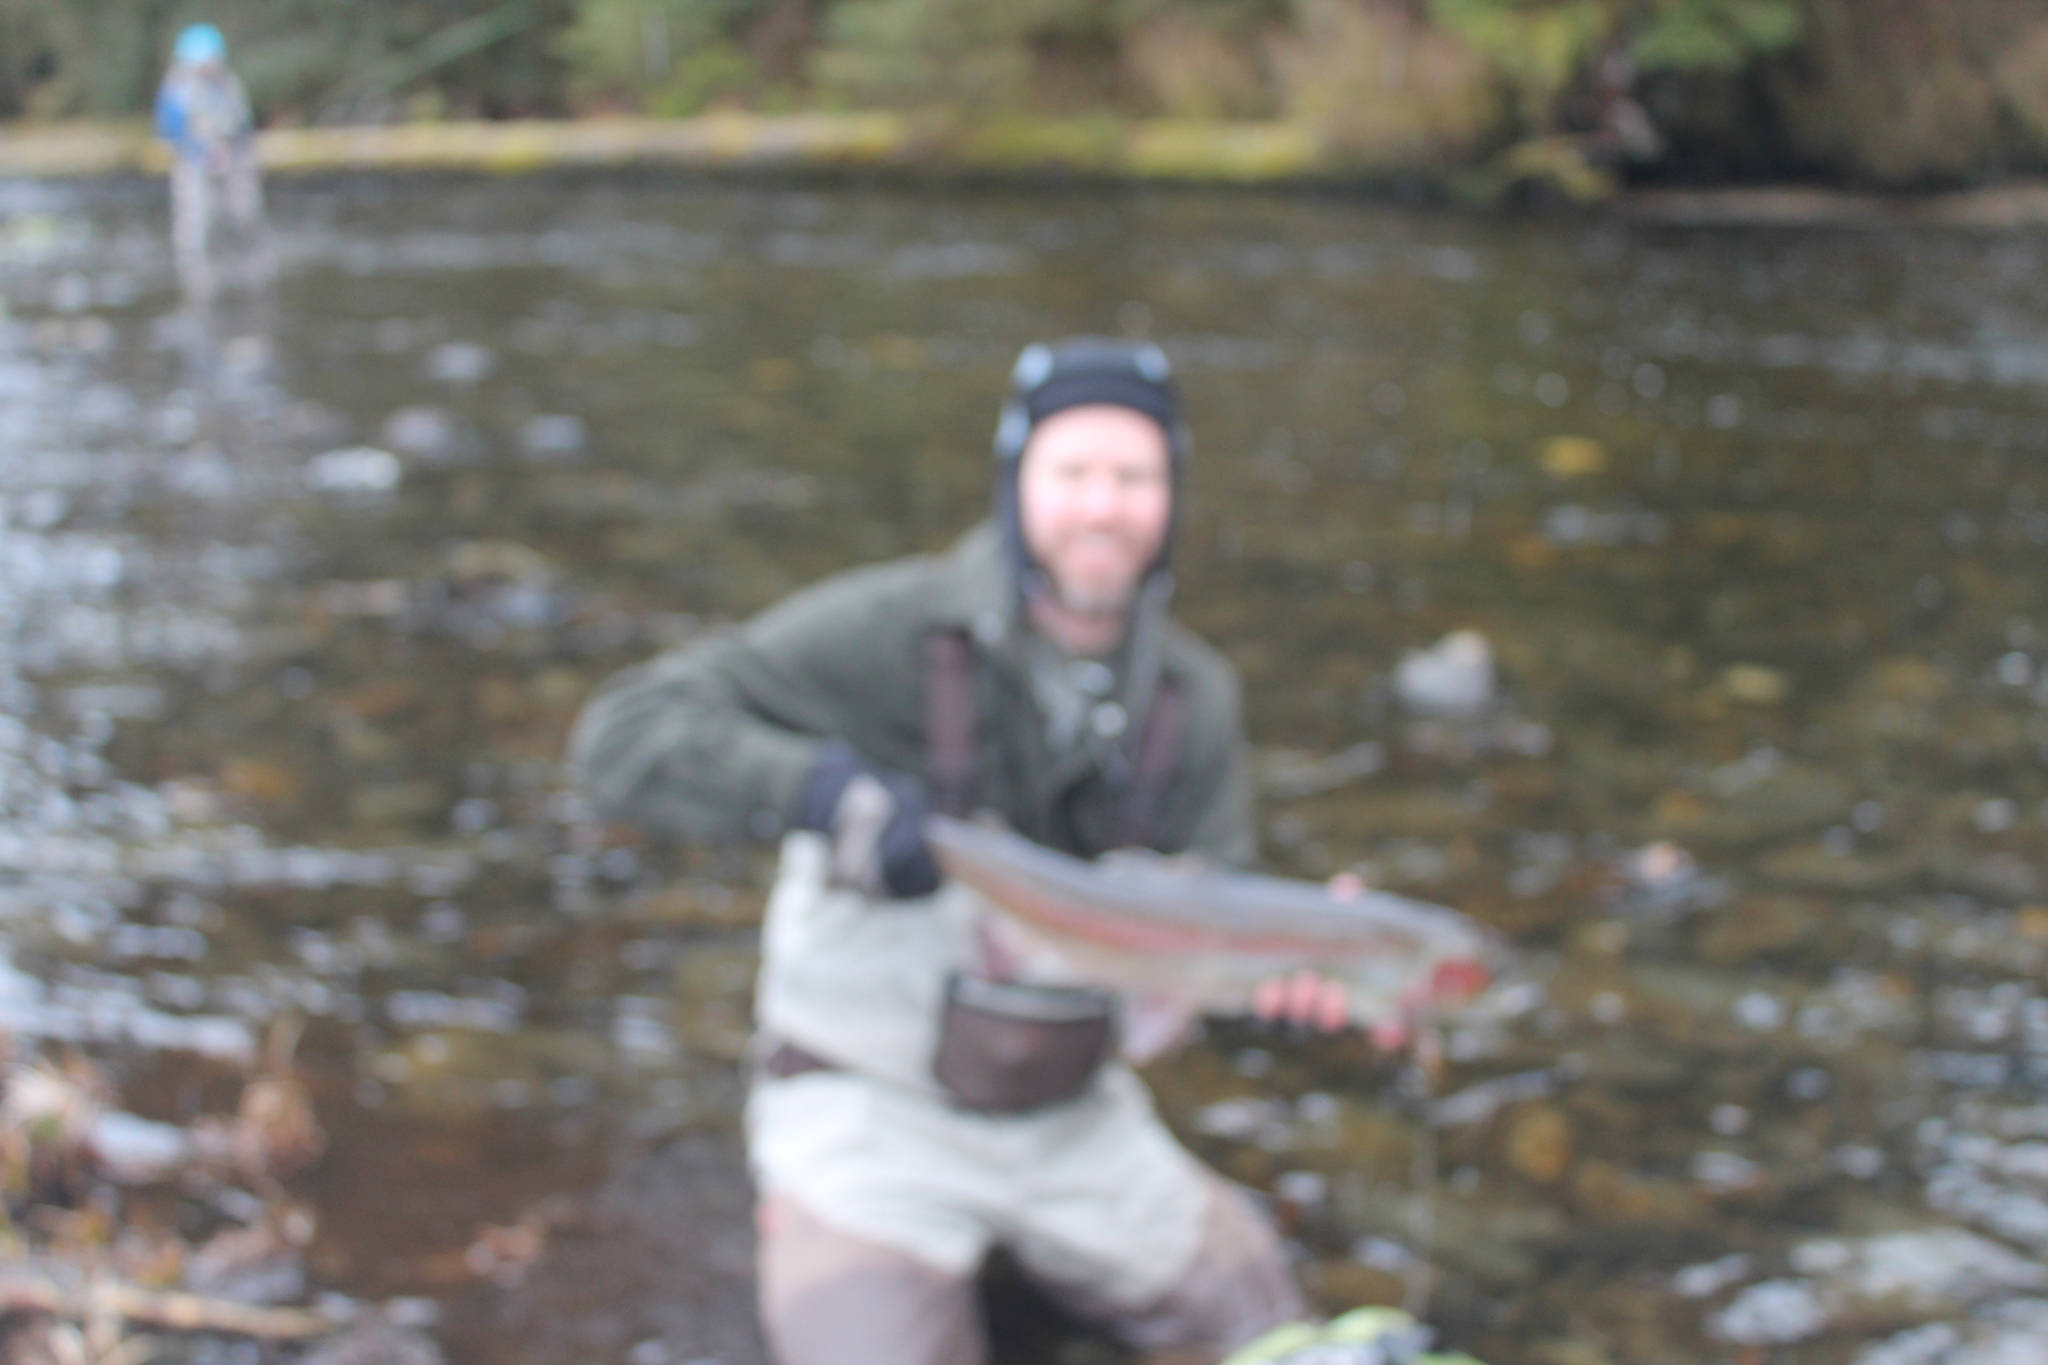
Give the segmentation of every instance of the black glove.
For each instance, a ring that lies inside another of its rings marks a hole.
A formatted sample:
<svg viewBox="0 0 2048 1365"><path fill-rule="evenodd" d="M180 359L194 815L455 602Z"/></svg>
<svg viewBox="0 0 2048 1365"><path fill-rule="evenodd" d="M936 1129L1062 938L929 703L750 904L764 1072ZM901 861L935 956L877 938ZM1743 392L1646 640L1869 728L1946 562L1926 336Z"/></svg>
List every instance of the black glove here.
<svg viewBox="0 0 2048 1365"><path fill-rule="evenodd" d="M795 827L827 833L832 842L832 881L870 895L901 899L928 896L939 887L940 874L921 830L931 802L923 784L916 779L871 767L843 741L831 740L822 745L799 803Z"/></svg>

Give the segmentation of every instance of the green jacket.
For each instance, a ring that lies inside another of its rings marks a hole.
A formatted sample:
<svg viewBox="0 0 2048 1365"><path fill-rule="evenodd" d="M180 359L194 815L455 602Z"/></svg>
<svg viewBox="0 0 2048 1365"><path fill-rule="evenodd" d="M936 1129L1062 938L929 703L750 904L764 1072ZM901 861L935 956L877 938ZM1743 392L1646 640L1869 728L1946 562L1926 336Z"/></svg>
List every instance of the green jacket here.
<svg viewBox="0 0 2048 1365"><path fill-rule="evenodd" d="M842 573L796 594L737 629L656 658L613 679L592 699L571 735L570 762L600 813L665 837L775 839L792 821L821 740L837 737L875 764L912 775L924 772L922 639L935 628L964 628L974 643L980 802L1029 838L1088 857L1120 842L1119 742L1108 734L1122 715L1142 716L1150 695L1139 647L1128 641L1096 695L1076 690L1073 670L1019 620L994 533L984 524L944 555L914 557ZM1155 640L1158 677L1171 677L1187 702L1175 782L1169 790L1158 845L1167 852L1194 851L1237 865L1256 857L1239 683L1232 667L1202 641L1160 617L1146 636Z"/></svg>

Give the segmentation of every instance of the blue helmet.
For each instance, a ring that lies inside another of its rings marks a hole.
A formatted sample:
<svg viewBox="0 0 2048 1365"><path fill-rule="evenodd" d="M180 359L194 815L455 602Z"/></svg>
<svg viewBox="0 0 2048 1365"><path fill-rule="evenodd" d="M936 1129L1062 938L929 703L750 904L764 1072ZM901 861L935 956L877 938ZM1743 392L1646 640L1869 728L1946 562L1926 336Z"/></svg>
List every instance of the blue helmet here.
<svg viewBox="0 0 2048 1365"><path fill-rule="evenodd" d="M226 53L225 39L219 28L208 22L188 26L179 33L173 49L174 60L179 64L194 65L224 61Z"/></svg>

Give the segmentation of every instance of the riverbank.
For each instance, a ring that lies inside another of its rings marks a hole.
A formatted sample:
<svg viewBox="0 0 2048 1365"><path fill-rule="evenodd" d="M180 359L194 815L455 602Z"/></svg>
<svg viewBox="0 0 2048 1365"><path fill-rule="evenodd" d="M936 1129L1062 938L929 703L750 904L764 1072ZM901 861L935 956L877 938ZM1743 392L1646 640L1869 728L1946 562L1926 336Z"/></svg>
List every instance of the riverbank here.
<svg viewBox="0 0 2048 1365"><path fill-rule="evenodd" d="M1689 189L1625 189L1557 145L1526 149L1486 169L1358 165L1319 143L1308 129L1278 122L1011 120L981 124L945 123L889 113L768 116L722 113L698 118L484 121L268 130L259 135L260 158L270 173L455 171L515 175L554 169L662 165L701 170L828 171L1003 179L1055 176L1143 182L1400 190L1468 203L1513 202L1515 188L1541 185L1543 202L1598 206L1631 218L1685 225L1929 226L2007 230L2048 224L2048 181L2026 179L1938 193L1878 193L1813 186L1760 185ZM0 137L0 176L50 178L162 172L165 150L142 124L78 123L10 126Z"/></svg>

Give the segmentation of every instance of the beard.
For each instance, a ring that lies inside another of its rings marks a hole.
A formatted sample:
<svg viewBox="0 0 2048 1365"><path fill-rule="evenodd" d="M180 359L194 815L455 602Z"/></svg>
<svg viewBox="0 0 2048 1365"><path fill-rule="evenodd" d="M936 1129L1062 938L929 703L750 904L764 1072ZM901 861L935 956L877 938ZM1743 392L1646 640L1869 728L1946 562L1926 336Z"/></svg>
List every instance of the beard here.
<svg viewBox="0 0 2048 1365"><path fill-rule="evenodd" d="M1102 618L1122 616L1133 606L1148 570L1141 560L1144 550L1130 538L1121 536L1089 537L1049 547L1040 562L1046 596L1061 609L1079 615ZM1105 544L1115 546L1106 563L1098 549ZM1091 540L1098 552L1088 553ZM1062 561L1066 561L1066 572L1062 572Z"/></svg>
<svg viewBox="0 0 2048 1365"><path fill-rule="evenodd" d="M1103 575L1064 581L1048 569L1043 575L1044 594L1054 605L1073 614L1096 618L1120 617L1127 614L1136 600L1144 576L1142 572L1127 577Z"/></svg>
<svg viewBox="0 0 2048 1365"><path fill-rule="evenodd" d="M1102 618L1119 617L1127 613L1136 598L1136 584L1110 585L1084 585L1070 588L1048 579L1048 596L1061 608L1078 615Z"/></svg>

